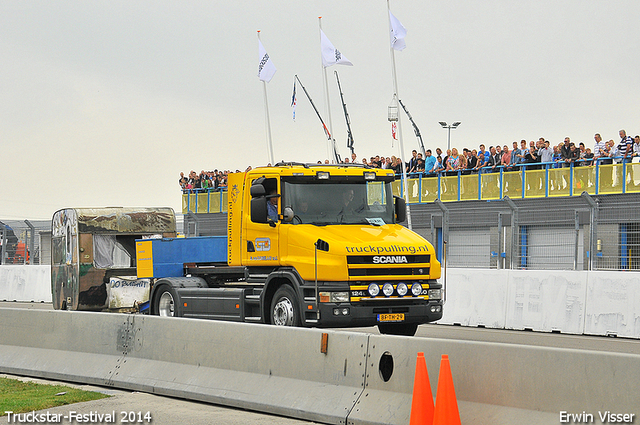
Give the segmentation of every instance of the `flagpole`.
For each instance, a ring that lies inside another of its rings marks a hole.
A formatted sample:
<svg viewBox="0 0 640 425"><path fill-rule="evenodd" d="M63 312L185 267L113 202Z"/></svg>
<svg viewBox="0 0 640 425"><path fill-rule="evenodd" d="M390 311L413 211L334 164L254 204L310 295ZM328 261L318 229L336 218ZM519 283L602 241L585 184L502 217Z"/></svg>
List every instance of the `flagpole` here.
<svg viewBox="0 0 640 425"><path fill-rule="evenodd" d="M402 159L402 170L403 194L406 204L406 211L408 228L412 230L412 223L409 203L408 194L408 186L407 181L405 159L401 126L401 114L398 114L397 129L398 140L399 140L400 155ZM390 41L390 48L392 64L392 70L394 93L394 102L399 99L397 78L395 58L395 54L393 46ZM389 14L390 12L389 0L387 0L389 23L389 34L393 33Z"/></svg>
<svg viewBox="0 0 640 425"><path fill-rule="evenodd" d="M271 133L270 118L269 114L267 92L266 81L262 80L263 88L264 99L265 109L265 115L267 138L267 146L270 159L270 164L275 166L274 158ZM260 30L258 30L257 33L259 41L261 41L260 36Z"/></svg>
<svg viewBox="0 0 640 425"><path fill-rule="evenodd" d="M333 140L333 133L329 99L328 82L326 70L322 61L322 51L320 57L321 61L321 65L323 73L323 83L325 94L325 104L327 116L329 131L331 136L329 141L329 145L327 151L327 155L337 161L338 156L335 148L335 144ZM319 35L321 44L322 46L322 33L321 35L322 28L321 21L322 17L319 17Z"/></svg>

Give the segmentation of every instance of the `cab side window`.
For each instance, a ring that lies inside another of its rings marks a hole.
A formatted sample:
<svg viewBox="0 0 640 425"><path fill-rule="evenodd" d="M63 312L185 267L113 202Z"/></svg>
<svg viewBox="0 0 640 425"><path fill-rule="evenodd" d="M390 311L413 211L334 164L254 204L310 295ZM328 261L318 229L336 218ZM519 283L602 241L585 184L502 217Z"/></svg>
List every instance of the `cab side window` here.
<svg viewBox="0 0 640 425"><path fill-rule="evenodd" d="M272 178L260 177L252 182L251 193L252 197L251 204L251 216L253 222L264 223L277 223L280 212L278 188L278 178Z"/></svg>

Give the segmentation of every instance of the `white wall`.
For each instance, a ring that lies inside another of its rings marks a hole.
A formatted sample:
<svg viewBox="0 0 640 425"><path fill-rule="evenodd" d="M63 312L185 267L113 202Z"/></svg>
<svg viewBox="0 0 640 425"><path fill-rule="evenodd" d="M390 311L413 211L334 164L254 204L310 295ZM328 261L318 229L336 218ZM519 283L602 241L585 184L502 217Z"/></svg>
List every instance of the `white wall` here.
<svg viewBox="0 0 640 425"><path fill-rule="evenodd" d="M52 302L51 287L50 266L46 265L2 265L0 268L0 301Z"/></svg>
<svg viewBox="0 0 640 425"><path fill-rule="evenodd" d="M640 273L616 271L565 271L470 269L447 268L446 300L443 319L438 323L468 326L484 326L488 328L545 331L557 331L573 334L614 335L640 339ZM20 301L51 302L50 266L19 265L15 266L0 266L0 301Z"/></svg>
<svg viewBox="0 0 640 425"><path fill-rule="evenodd" d="M447 273L447 292L443 318L439 323L469 326L484 326L490 328L545 331L557 331L574 334L613 335L640 339L640 273L616 271L567 271L464 269L448 268Z"/></svg>

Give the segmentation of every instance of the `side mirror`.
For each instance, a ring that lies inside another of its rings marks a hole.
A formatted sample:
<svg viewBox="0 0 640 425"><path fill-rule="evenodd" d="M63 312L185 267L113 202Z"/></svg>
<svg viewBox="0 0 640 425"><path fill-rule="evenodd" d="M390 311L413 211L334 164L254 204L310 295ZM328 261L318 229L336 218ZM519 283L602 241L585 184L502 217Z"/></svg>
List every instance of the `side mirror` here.
<svg viewBox="0 0 640 425"><path fill-rule="evenodd" d="M405 199L394 195L395 207L396 223L398 223L406 221L406 204Z"/></svg>
<svg viewBox="0 0 640 425"><path fill-rule="evenodd" d="M253 184L250 188L250 194L252 198L261 197L261 196L265 196L266 192L264 186L261 184Z"/></svg>
<svg viewBox="0 0 640 425"><path fill-rule="evenodd" d="M292 207L288 206L284 208L283 215L283 221L286 222L290 222L293 220L294 216L295 215L293 210Z"/></svg>
<svg viewBox="0 0 640 425"><path fill-rule="evenodd" d="M258 223L267 223L267 200L264 196L251 199L251 205L250 203L251 211L251 221ZM253 185L252 187L252 197L253 195Z"/></svg>

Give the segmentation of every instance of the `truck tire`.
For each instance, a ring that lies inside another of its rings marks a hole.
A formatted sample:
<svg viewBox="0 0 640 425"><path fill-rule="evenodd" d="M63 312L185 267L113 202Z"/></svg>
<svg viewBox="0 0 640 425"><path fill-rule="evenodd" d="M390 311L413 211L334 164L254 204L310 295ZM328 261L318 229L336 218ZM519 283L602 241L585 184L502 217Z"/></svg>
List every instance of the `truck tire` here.
<svg viewBox="0 0 640 425"><path fill-rule="evenodd" d="M174 317L176 313L176 303L178 299L175 289L167 285L163 285L157 292L155 298L155 306L154 310L157 315L167 317Z"/></svg>
<svg viewBox="0 0 640 425"><path fill-rule="evenodd" d="M381 334L395 335L406 336L414 336L417 330L418 325L417 323L401 324L396 324L387 323L383 324L378 324L378 329Z"/></svg>
<svg viewBox="0 0 640 425"><path fill-rule="evenodd" d="M271 323L277 326L300 326L301 322L300 317L299 306L296 294L291 286L284 284L275 293L271 303L270 313Z"/></svg>

